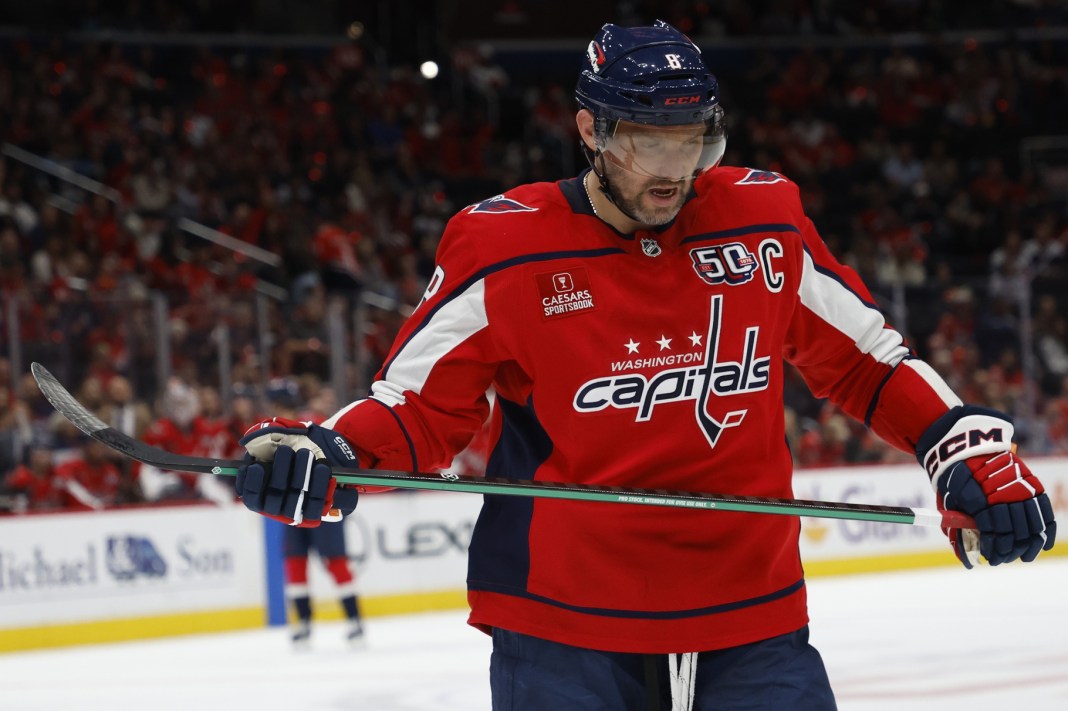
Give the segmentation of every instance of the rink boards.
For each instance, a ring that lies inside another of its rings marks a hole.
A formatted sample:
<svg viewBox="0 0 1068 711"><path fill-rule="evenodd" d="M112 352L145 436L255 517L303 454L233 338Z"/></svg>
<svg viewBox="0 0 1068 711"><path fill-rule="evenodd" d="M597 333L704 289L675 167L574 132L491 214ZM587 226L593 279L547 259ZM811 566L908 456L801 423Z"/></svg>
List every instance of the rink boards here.
<svg viewBox="0 0 1068 711"><path fill-rule="evenodd" d="M244 508L199 505L102 512L20 516L0 519L0 652L95 642L256 627L284 619L279 525L248 513ZM465 606L466 550L482 498L471 494L395 492L364 497L355 515L344 521L348 548L366 616ZM956 564L939 529L895 524L807 518L802 521L800 545L808 576ZM914 465L804 471L795 475L795 498L928 508L936 506L924 476ZM1068 458L1031 460L1032 468L1047 485L1059 518L1068 521ZM331 580L314 559L309 573L318 619L340 617ZM1061 543L1051 553L1065 554L1068 543Z"/></svg>

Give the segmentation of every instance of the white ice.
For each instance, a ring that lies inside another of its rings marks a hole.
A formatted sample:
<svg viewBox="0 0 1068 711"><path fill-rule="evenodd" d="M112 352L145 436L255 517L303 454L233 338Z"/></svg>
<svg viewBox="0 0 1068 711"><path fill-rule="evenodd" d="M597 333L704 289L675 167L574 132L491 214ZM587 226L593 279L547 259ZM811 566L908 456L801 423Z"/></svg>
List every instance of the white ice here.
<svg viewBox="0 0 1068 711"><path fill-rule="evenodd" d="M6 711L104 710L283 711L488 711L488 638L466 625L461 612L369 618L366 648L354 652L344 647L340 623L317 624L310 652L293 653L281 628L0 655L0 707ZM1068 709L1068 559L1059 559L970 571L954 568L809 580L812 639L825 658L841 711L916 711L1036 709Z"/></svg>

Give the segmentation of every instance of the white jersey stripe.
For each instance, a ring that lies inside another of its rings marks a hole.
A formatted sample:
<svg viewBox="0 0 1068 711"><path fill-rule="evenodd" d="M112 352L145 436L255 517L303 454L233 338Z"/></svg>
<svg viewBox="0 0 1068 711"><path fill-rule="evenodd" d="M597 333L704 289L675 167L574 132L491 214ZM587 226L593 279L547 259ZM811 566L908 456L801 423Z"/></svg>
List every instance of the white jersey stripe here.
<svg viewBox="0 0 1068 711"><path fill-rule="evenodd" d="M400 405L405 404L406 400L404 393L404 388L392 382L379 380L374 382L371 387L371 398L380 402L391 408Z"/></svg>
<svg viewBox="0 0 1068 711"><path fill-rule="evenodd" d="M962 401L952 390L944 380L927 362L913 358L902 361L901 367L907 367L914 371L919 377L925 381L935 394L941 398L948 408L952 408L963 405Z"/></svg>
<svg viewBox="0 0 1068 711"><path fill-rule="evenodd" d="M403 392L408 391L419 394L435 364L457 346L479 331L489 326L485 306L485 280L479 279L463 292L443 304L421 328L410 337L393 359L388 368L388 380L394 387L388 396L394 399L401 397ZM381 393L375 392L376 397Z"/></svg>
<svg viewBox="0 0 1068 711"><path fill-rule="evenodd" d="M902 361L909 353L900 334L891 329L884 328L885 320L878 311L865 305L857 296L838 280L817 270L809 253L805 250L799 294L802 304L821 319L853 340L861 352L871 355L876 361L894 366Z"/></svg>

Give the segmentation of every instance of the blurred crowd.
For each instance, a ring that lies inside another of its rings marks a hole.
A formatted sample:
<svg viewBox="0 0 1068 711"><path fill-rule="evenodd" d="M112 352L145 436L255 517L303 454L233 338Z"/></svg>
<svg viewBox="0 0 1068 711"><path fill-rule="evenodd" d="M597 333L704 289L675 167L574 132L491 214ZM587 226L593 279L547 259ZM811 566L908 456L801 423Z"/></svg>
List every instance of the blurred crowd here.
<svg viewBox="0 0 1068 711"><path fill-rule="evenodd" d="M22 371L34 359L52 368L109 425L174 452L204 456L238 456L236 438L264 413L321 420L338 406L328 332L330 304L366 311L349 348L365 355L362 372L348 365L344 380L354 391L366 386L404 317L422 296L445 223L456 210L522 182L570 177L584 165L574 128L574 70L520 81L528 56L459 43L439 80L425 80L413 66L382 64L359 42L306 47L236 47L28 36L0 41L0 140L103 185L89 192L5 154L0 171L0 510L103 506L146 501L229 497L226 487L134 465L87 441L55 415L28 374L12 372L12 334L16 335ZM1045 150L1039 138L1062 134L1068 109L1068 40L927 38L921 42L852 45L704 48L720 79L730 127L726 163L779 171L799 183L806 209L833 251L865 278L889 319L966 400L1016 414L1021 446L1037 454L1068 454L1068 159ZM788 434L798 467L909 461L830 405L811 396L791 369L786 392ZM283 257L279 265L269 265L182 230L183 218ZM735 19L746 3L725 3L736 15L695 13L701 3L683 3L698 31ZM219 324L234 335L225 382L219 377ZM170 346L167 368L159 368L159 323ZM769 3L787 13L797 3ZM643 3L620 3L639 14Z"/></svg>
<svg viewBox="0 0 1068 711"><path fill-rule="evenodd" d="M362 20L384 39L392 38L387 24L397 25L392 31L410 40L423 31L423 23L438 24L452 37L588 37L591 33L582 23L612 21L626 25L646 24L662 18L692 36L764 37L769 35L880 36L895 33L1040 27L1068 23L1068 7L1060 0L998 0L963 4L934 0L753 0L589 0L580 8L568 0L485 0L479 3L429 3L424 0L395 0L387 4L355 4L348 0L320 0L293 13L294 5L276 0L249 0L239 3L220 3L207 0L40 0L34 3L11 4L0 9L0 22L62 30L107 30L145 32L255 33L260 34L331 34L353 20ZM581 18L581 23L560 22L560 17Z"/></svg>

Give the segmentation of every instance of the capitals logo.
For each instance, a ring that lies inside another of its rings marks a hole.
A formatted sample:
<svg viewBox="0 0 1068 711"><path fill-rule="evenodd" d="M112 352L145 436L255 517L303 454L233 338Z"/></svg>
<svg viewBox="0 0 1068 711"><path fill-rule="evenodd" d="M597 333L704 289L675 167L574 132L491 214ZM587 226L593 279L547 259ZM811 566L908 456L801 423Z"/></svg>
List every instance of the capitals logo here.
<svg viewBox="0 0 1068 711"><path fill-rule="evenodd" d="M506 197L502 194L483 201L476 204L469 210L469 214L478 213L500 214L504 213L525 212L537 211L537 208L527 206L515 200Z"/></svg>
<svg viewBox="0 0 1068 711"><path fill-rule="evenodd" d="M606 60L603 50L596 41L591 41L587 49L587 55L592 69L595 73L599 73Z"/></svg>
<svg viewBox="0 0 1068 711"><path fill-rule="evenodd" d="M788 181L785 177L780 174L775 172L753 169L749 169L748 174L734 184L738 185L761 184L765 185Z"/></svg>
<svg viewBox="0 0 1068 711"><path fill-rule="evenodd" d="M635 409L635 422L650 421L657 405L695 400L694 417L710 446L714 448L723 430L740 425L747 412L746 408L713 413L713 404L722 402L721 397L766 390L770 381L771 357L756 355L760 327L746 328L743 356L740 361L719 360L722 325L722 295L713 295L711 299L711 310L703 365L661 370L650 378L640 374L620 375L596 378L581 385L573 397L573 408L580 412L595 412L607 409Z"/></svg>

